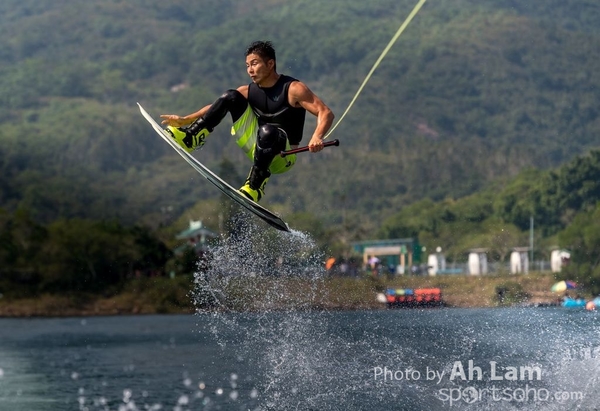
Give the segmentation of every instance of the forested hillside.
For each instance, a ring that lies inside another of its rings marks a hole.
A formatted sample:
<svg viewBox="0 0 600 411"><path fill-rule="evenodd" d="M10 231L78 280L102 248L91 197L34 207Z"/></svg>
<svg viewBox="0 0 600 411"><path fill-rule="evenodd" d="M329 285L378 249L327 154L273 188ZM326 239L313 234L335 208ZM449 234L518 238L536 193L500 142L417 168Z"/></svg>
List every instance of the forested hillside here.
<svg viewBox="0 0 600 411"><path fill-rule="evenodd" d="M554 170L544 171L533 169L525 170L505 184L495 184L477 193L456 200L446 199L435 203L428 199L411 204L384 221L378 232L378 238L414 237L430 248L442 246L451 261L466 261L468 251L475 248L486 248L491 261L505 261L515 247L530 247L532 233L534 242L534 260L549 261L551 250L561 247L571 251L571 262L562 272L563 279L575 279L596 295L600 292L600 151L596 149Z"/></svg>
<svg viewBox="0 0 600 411"><path fill-rule="evenodd" d="M56 1L6 0L0 3L0 208L11 210L26 208L37 222L47 224L59 218L119 219L126 224L168 222L199 201L218 198L218 194L160 141L136 110L137 100L155 116L167 113L187 114L210 102L225 89L248 83L243 54L246 44L255 39L272 39L278 51L278 71L301 78L334 109L339 118L377 57L416 2L402 0L335 0L324 2L313 0L205 0L197 2L144 0ZM379 68L334 136L343 145L316 155L302 154L293 172L270 179L264 204L291 217L322 220L327 227L343 223L372 235L385 219L421 199L461 198L516 176L522 169L556 167L600 144L600 11L593 1L557 1L462 0L426 3ZM216 171L225 159L236 165L229 173L233 184L240 184L249 166L228 134L229 124L225 122L196 155ZM305 132L309 134L314 123L311 118ZM200 211L213 216L215 209Z"/></svg>

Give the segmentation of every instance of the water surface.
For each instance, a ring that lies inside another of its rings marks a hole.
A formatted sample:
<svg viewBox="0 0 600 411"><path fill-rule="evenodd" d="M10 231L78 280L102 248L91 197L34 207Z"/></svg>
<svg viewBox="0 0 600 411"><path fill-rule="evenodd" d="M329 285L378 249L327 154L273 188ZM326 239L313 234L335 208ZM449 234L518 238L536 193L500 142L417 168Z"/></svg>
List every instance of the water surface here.
<svg viewBox="0 0 600 411"><path fill-rule="evenodd" d="M292 312L158 316L129 316L53 319L0 319L0 410L289 410L338 410L537 409L541 410L592 409L600 402L598 391L600 318L598 313L558 308L514 309L449 309L342 312Z"/></svg>

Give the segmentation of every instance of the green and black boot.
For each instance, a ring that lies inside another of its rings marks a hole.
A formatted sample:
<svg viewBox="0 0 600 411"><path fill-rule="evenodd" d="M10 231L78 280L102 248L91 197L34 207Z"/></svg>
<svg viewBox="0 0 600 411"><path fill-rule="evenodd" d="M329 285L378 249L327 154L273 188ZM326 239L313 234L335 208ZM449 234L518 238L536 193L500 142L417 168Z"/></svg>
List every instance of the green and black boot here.
<svg viewBox="0 0 600 411"><path fill-rule="evenodd" d="M255 166L252 166L252 168L247 179L246 180L245 185L238 190L247 197L255 202L259 202L264 195L264 188L271 174L268 170L262 170Z"/></svg>
<svg viewBox="0 0 600 411"><path fill-rule="evenodd" d="M165 129L171 136L185 151L190 152L200 148L204 145L205 138L209 135L212 130L210 130L206 127L203 119L199 118L192 124L186 127L179 127L169 126Z"/></svg>

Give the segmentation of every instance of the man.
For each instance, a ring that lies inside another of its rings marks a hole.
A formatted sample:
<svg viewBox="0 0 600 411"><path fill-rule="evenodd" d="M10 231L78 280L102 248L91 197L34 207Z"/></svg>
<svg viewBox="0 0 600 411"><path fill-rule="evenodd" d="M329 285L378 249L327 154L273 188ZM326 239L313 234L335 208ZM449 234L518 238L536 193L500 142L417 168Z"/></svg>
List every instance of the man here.
<svg viewBox="0 0 600 411"><path fill-rule="evenodd" d="M264 194L264 187L271 174L283 173L291 168L296 160L295 154L284 157L278 156L281 151L297 147L302 139L306 110L317 117L317 124L308 145L310 152L316 153L323 149L323 139L330 128L334 117L332 111L303 83L289 76L277 73L275 51L270 41L258 41L251 44L246 51L246 67L252 83L227 91L212 104L184 117L176 115L161 115L162 123L168 125L166 130L186 151L190 152L203 145L205 139L229 112L233 122L232 133L237 139L237 143L253 162L248 178L239 191L257 203Z"/></svg>

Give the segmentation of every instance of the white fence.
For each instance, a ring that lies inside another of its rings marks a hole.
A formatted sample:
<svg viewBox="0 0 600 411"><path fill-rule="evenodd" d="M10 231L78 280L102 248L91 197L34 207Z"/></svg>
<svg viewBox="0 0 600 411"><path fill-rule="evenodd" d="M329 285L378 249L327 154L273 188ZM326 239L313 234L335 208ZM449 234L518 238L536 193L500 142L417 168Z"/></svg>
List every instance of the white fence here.
<svg viewBox="0 0 600 411"><path fill-rule="evenodd" d="M469 263L452 263L446 262L445 270L438 270L435 275L477 275L479 274L471 274L469 267ZM511 262L491 262L487 261L487 272L481 273L480 275L484 275L504 273L511 273ZM543 272L547 272L551 271L551 263L547 260L536 260L538 261L529 262L527 271L520 273L532 272L530 271ZM422 270L414 270L420 273L424 271Z"/></svg>

